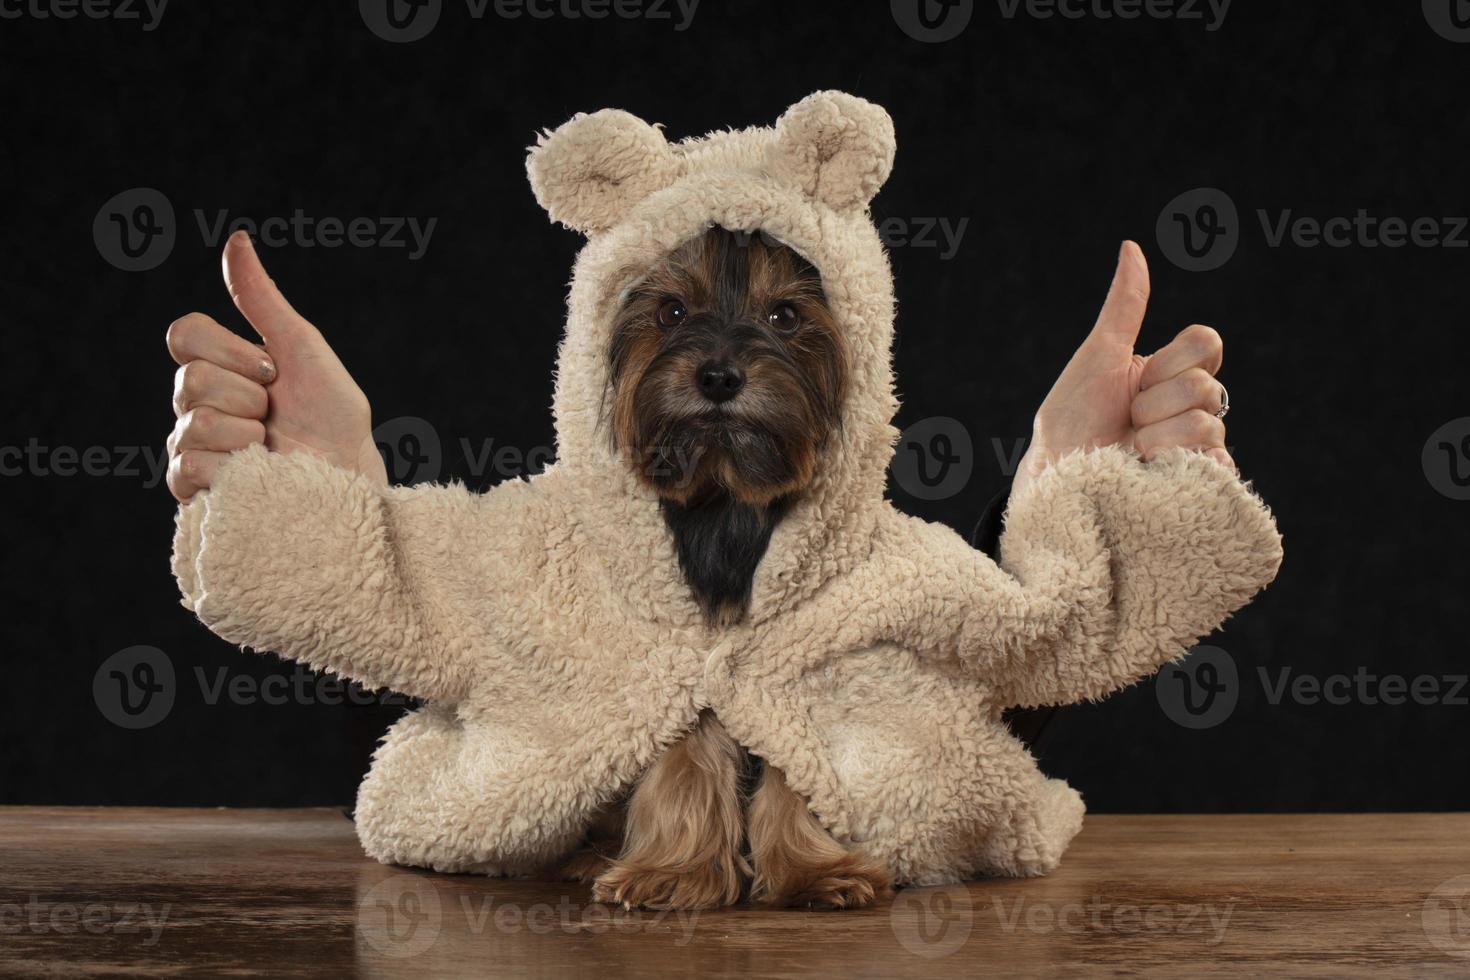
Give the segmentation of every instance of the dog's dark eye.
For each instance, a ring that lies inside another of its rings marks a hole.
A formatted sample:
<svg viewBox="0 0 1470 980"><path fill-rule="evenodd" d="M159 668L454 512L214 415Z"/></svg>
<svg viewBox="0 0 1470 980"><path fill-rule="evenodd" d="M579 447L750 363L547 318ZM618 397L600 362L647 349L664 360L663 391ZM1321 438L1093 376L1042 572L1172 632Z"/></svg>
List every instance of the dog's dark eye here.
<svg viewBox="0 0 1470 980"><path fill-rule="evenodd" d="M794 307L790 304L780 304L769 315L768 320L771 326L779 331L786 333L793 332L800 324L800 318Z"/></svg>
<svg viewBox="0 0 1470 980"><path fill-rule="evenodd" d="M676 299L669 299L662 303L658 310L656 315L658 323L665 328L671 328L679 325L687 317L687 309L683 303Z"/></svg>

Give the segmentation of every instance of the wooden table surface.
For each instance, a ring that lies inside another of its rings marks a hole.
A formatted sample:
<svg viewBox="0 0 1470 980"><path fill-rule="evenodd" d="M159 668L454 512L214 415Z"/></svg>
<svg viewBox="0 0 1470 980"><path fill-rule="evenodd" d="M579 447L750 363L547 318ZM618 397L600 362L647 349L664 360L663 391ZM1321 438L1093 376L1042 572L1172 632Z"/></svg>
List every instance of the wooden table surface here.
<svg viewBox="0 0 1470 980"><path fill-rule="evenodd" d="M362 856L349 821L337 810L197 810L0 807L0 971L25 975L85 973L335 975L602 977L633 975L871 976L1090 975L1107 972L1153 975L1470 975L1470 814L1177 816L1092 816L1057 872L1044 880L982 880L960 886L905 890L890 904L859 912L771 911L747 907L704 913L623 912L591 903L583 885L452 876L382 866Z"/></svg>

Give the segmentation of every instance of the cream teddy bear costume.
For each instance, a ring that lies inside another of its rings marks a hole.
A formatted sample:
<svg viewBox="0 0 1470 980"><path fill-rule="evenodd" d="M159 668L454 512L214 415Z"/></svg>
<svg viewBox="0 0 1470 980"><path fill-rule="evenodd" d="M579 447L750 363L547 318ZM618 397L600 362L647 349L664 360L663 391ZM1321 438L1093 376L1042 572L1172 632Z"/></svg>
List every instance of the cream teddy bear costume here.
<svg viewBox="0 0 1470 980"><path fill-rule="evenodd" d="M892 169L893 125L881 107L831 91L798 102L773 127L721 132L671 145L657 128L619 110L578 116L540 140L527 161L532 187L551 216L589 236L576 266L554 397L559 462L541 475L476 495L457 485L385 488L308 455L241 450L222 465L212 487L179 509L173 565L186 605L221 638L427 700L391 728L356 801L357 833L375 859L451 872L531 873L576 847L590 819L711 707L737 741L782 769L832 835L890 864L900 883L936 884L980 874L1039 875L1053 868L1083 820L1082 798L1062 781L1045 777L1000 720L1002 708L1100 698L1176 658L1273 579L1282 553L1270 513L1233 472L1200 454L1174 450L1147 464L1117 447L1072 455L1054 465L1010 500L999 566L948 529L899 514L883 497L893 444L892 274L867 206ZM647 266L712 225L767 233L813 262L850 346L852 380L841 427L825 448L816 483L777 527L755 577L748 618L732 629L707 627L683 577L656 499L612 448L603 417L611 322L629 267Z"/></svg>

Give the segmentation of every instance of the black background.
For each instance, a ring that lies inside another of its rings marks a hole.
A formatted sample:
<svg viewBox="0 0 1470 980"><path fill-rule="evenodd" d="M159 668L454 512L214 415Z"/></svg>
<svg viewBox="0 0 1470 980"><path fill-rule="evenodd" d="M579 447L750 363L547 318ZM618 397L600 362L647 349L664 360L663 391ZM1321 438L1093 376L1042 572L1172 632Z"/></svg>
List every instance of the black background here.
<svg viewBox="0 0 1470 980"><path fill-rule="evenodd" d="M470 17L463 0L447 0L437 29L416 43L390 44L371 33L353 2L172 3L151 32L132 20L0 19L5 187L3 446L91 447L160 449L173 421L164 328L194 308L239 326L194 215L438 218L426 255L412 262L403 248L261 246L268 267L298 308L322 327L372 399L376 420L415 415L431 422L446 446L444 474L485 486L456 449L459 438L527 449L549 445L551 373L576 235L550 225L525 184L524 147L575 112L621 106L682 136L769 121L814 89L843 88L886 106L900 135L896 173L875 203L876 217L970 219L958 251L895 246L903 426L933 415L959 418L975 440L975 473L963 494L930 503L893 491L902 508L968 530L1005 477L990 440L1009 449L1097 311L1120 239L1138 239L1151 257L1156 292L1140 346L1151 350L1191 321L1214 324L1226 338L1231 444L1286 533L1281 578L1212 640L1239 667L1239 705L1225 722L1196 732L1168 719L1150 681L1099 704L1062 709L1040 748L1044 768L1075 783L1097 811L1465 809L1470 803L1470 706L1272 702L1257 673L1463 675L1470 506L1434 490L1420 452L1439 426L1468 414L1466 248L1270 247L1255 215L1450 217L1470 213L1465 184L1470 46L1439 37L1416 2L1235 3L1218 31L1201 21L1007 18L988 0L954 41L921 44L900 29L888 5L704 0L686 31L669 20ZM212 636L181 607L167 566L174 502L145 475L5 475L5 709L0 716L0 803L271 805L349 803L377 738L402 707L208 702L196 678L291 676L292 664L242 653ZM1186 273L1159 254L1154 222L1174 196L1203 185L1223 189L1241 210L1240 248L1220 270ZM109 723L93 697L93 675L112 653L138 644L164 650L179 678L171 712L157 725L133 732ZM138 186L161 190L177 212L177 244L157 269L123 272L102 258L92 221L111 196Z"/></svg>

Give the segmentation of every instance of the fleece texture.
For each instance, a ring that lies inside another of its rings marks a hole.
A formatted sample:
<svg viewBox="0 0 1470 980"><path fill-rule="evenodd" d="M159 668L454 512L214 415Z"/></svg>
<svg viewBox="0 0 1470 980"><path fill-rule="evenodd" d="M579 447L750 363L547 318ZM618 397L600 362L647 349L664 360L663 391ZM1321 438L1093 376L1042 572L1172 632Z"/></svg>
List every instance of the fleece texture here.
<svg viewBox="0 0 1470 980"><path fill-rule="evenodd" d="M827 91L798 102L774 125L670 143L659 129L619 110L579 116L540 138L527 159L532 188L550 216L589 237L576 263L554 397L559 461L542 475L475 494L458 485L385 488L313 457L241 450L221 466L214 486L179 509L173 565L187 607L226 640L427 701L389 731L360 790L355 816L363 847L378 860L451 872L532 873L575 847L586 825L711 707L740 743L781 768L831 834L891 864L900 883L941 884L980 874L1033 876L1053 869L1084 818L1080 795L1045 775L1000 720L1003 708L1101 698L1173 661L1274 578L1283 552L1270 512L1234 472L1199 454L1174 450L1146 464L1118 447L1074 454L1055 464L1010 500L998 565L949 529L899 514L883 497L897 407L891 363L894 304L890 268L868 206L893 166L893 123L879 106ZM713 225L771 235L815 264L849 344L853 375L841 428L825 448L816 482L777 528L755 578L748 618L733 628L708 627L684 580L656 499L611 447L606 424L607 350L619 295L659 257Z"/></svg>

